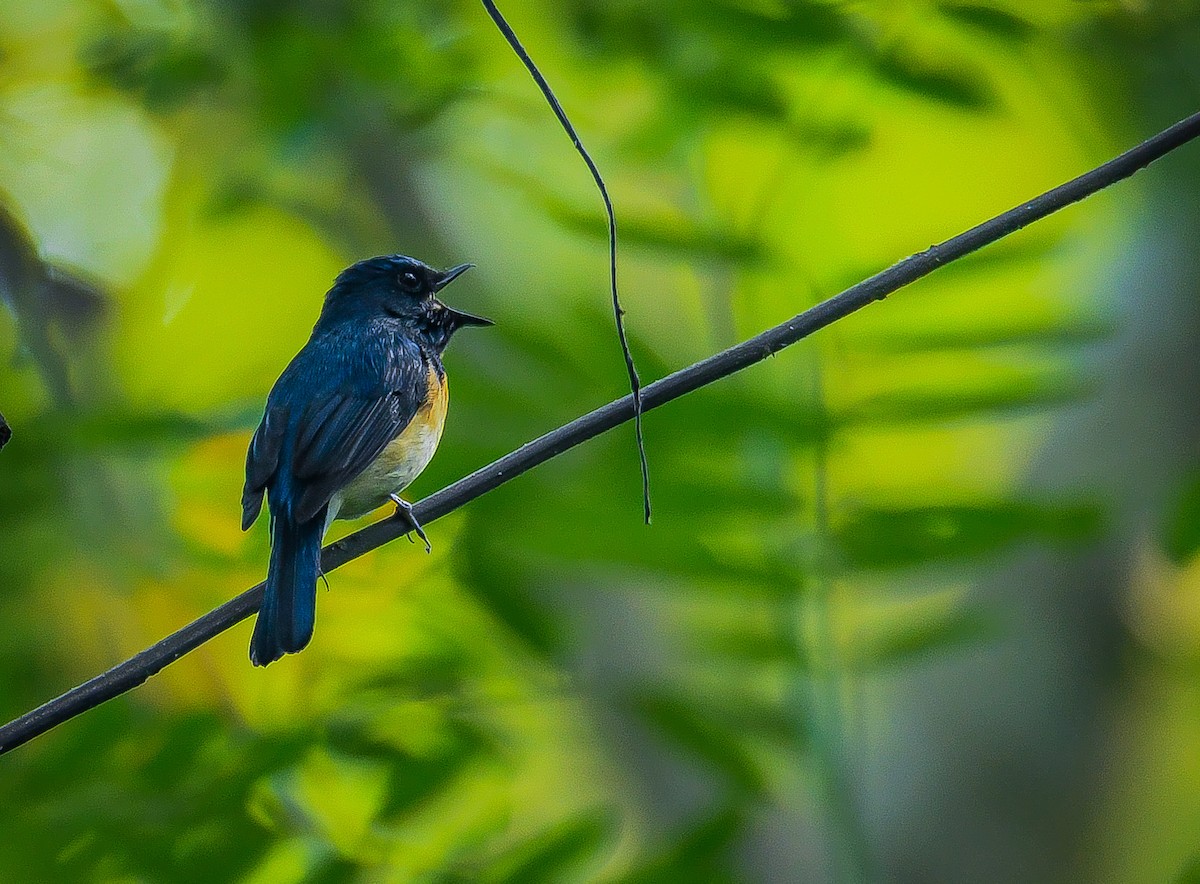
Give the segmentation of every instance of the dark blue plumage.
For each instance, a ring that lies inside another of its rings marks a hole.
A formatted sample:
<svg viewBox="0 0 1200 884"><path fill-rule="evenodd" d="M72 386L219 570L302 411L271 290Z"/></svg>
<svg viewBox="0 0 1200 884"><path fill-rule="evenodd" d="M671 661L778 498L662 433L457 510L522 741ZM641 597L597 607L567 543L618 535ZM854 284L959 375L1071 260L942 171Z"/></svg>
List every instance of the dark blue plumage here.
<svg viewBox="0 0 1200 884"><path fill-rule="evenodd" d="M396 496L426 464L440 437L446 402L445 374L440 356L455 330L464 325L490 322L444 306L434 295L471 265L463 265L441 273L405 256L387 256L362 261L341 273L327 296L311 337L275 383L248 451L243 496L243 529L249 528L259 514L265 493L270 511L272 548L265 594L251 643L251 661L264 666L307 645L313 632L321 540L330 522L339 517L354 518L374 509Z"/></svg>

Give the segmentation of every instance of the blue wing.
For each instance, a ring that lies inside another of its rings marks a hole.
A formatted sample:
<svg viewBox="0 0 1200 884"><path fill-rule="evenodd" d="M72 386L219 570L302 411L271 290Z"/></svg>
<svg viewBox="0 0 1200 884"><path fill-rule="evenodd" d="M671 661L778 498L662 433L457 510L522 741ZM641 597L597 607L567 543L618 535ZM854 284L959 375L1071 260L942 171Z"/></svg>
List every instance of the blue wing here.
<svg viewBox="0 0 1200 884"><path fill-rule="evenodd" d="M243 527L251 525L261 509L263 491L267 490L274 515L284 514L298 525L315 518L332 496L371 464L397 435L408 425L427 396L428 360L414 342L399 334L381 334L358 328L352 338L331 332L309 341L280 377L270 395L264 417L249 447L243 500Z"/></svg>

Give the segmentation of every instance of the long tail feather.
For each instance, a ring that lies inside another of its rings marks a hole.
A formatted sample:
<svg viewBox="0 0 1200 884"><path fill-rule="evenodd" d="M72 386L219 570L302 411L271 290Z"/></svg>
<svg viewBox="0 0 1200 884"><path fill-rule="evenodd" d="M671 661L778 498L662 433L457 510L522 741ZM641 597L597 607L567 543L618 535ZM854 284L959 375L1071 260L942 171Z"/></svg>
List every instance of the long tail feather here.
<svg viewBox="0 0 1200 884"><path fill-rule="evenodd" d="M319 575L321 539L325 523L325 512L323 508L316 518L297 526L286 518L274 519L272 546L264 600L257 619L250 647L250 657L253 665L266 666L288 653L295 653L303 649L311 639L315 622L316 584Z"/></svg>

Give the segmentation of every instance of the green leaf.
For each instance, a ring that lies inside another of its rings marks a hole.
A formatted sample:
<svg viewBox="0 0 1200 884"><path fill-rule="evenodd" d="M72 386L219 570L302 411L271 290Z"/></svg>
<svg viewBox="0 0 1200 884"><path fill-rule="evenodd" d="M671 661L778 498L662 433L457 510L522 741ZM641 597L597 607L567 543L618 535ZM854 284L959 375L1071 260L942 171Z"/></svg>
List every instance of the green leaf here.
<svg viewBox="0 0 1200 884"><path fill-rule="evenodd" d="M1200 854L1194 854L1185 861L1182 866L1172 880L1173 884L1200 884Z"/></svg>
<svg viewBox="0 0 1200 884"><path fill-rule="evenodd" d="M317 859L315 868L304 878L304 884L353 884L361 879L362 873L362 866L357 862L332 854Z"/></svg>
<svg viewBox="0 0 1200 884"><path fill-rule="evenodd" d="M897 88L923 98L963 110L977 113L994 109L999 101L983 75L962 63L952 64L942 61L934 62L926 60L907 50L896 50L877 57L873 68L875 75L885 82Z"/></svg>
<svg viewBox="0 0 1200 884"><path fill-rule="evenodd" d="M380 810L381 818L395 819L451 786L483 750L482 743L463 740L427 757L410 757L394 756L389 773L387 797Z"/></svg>
<svg viewBox="0 0 1200 884"><path fill-rule="evenodd" d="M80 54L81 65L92 77L116 89L140 95L151 109L161 111L171 110L191 99L197 91L217 85L225 75L222 62L206 47L193 40L188 41L162 33L140 32L125 28L112 27L86 43Z"/></svg>
<svg viewBox="0 0 1200 884"><path fill-rule="evenodd" d="M483 880L495 884L547 884L572 879L572 875L584 867L612 842L617 826L612 814L604 810L593 810L572 817L523 840L499 859L491 869L482 876Z"/></svg>
<svg viewBox="0 0 1200 884"><path fill-rule="evenodd" d="M723 774L737 787L751 792L760 791L764 785L763 772L744 742L749 737L763 739L797 752L807 743L807 734L791 714L776 704L747 695L715 697L707 693L699 693L699 699L658 689L640 691L632 700L636 711L671 741Z"/></svg>
<svg viewBox="0 0 1200 884"><path fill-rule="evenodd" d="M634 215L627 211L620 216L619 236L621 245L641 248L667 256L689 260L751 265L762 263L767 257L765 246L757 238L745 236L732 229L698 225L676 215ZM549 192L540 181L503 169L493 169L493 173L523 192L564 228L587 238L608 243L607 217L592 208L581 209Z"/></svg>
<svg viewBox="0 0 1200 884"><path fill-rule="evenodd" d="M914 663L963 647L977 644L995 636L998 631L995 619L975 610L956 608L930 616L926 616L912 623L892 621L881 633L862 643L851 654L847 664L861 671L889 671L898 666Z"/></svg>
<svg viewBox="0 0 1200 884"><path fill-rule="evenodd" d="M727 39L743 52L770 50L808 50L834 46L848 42L854 35L854 24L845 13L834 5L810 2L781 4L748 4L722 0L685 6L687 20L704 29L710 37Z"/></svg>
<svg viewBox="0 0 1200 884"><path fill-rule="evenodd" d="M138 412L118 409L83 411L55 411L44 414L22 427L23 453L31 459L42 459L63 454L93 454L101 452L141 456L159 454L222 433L251 429L259 416L259 409L249 411L242 409L216 415L195 416L174 411Z"/></svg>
<svg viewBox="0 0 1200 884"><path fill-rule="evenodd" d="M1037 29L1028 21L1006 10L993 6L971 3L944 2L937 5L938 11L954 22L976 30L991 37L1013 43L1027 43L1032 39Z"/></svg>
<svg viewBox="0 0 1200 884"><path fill-rule="evenodd" d="M1056 349L1088 345L1111 337L1116 329L1114 322L1095 316L1074 316L1057 319L1023 317L1019 315L1007 314L988 318L979 324L965 325L943 324L939 325L923 324L906 327L896 324L868 337L864 335L855 339L855 349L876 353L899 354L1023 346Z"/></svg>
<svg viewBox="0 0 1200 884"><path fill-rule="evenodd" d="M699 636L697 640L697 652L705 658L717 657L756 666L779 664L800 668L807 668L808 662L804 649L797 647L794 639L777 628L749 623L729 623Z"/></svg>
<svg viewBox="0 0 1200 884"><path fill-rule="evenodd" d="M678 101L729 116L742 117L756 117L768 122L779 123L787 119L790 111L790 102L782 90L767 76L741 60L726 66L676 71L672 77L672 85Z"/></svg>
<svg viewBox="0 0 1200 884"><path fill-rule="evenodd" d="M838 522L834 539L843 562L852 567L872 569L897 569L974 557L996 552L1020 541L1049 540L1061 543L1081 541L1096 535L1101 523L1100 513L1094 505L1051 506L1019 501L997 501L977 504L938 504L910 507L854 507Z"/></svg>
<svg viewBox="0 0 1200 884"><path fill-rule="evenodd" d="M613 884L713 884L723 884L737 880L732 870L729 854L744 825L744 811L735 804L715 812L689 827L656 854L617 879Z"/></svg>
<svg viewBox="0 0 1200 884"><path fill-rule="evenodd" d="M1175 564L1182 565L1191 560L1200 549L1200 475L1196 475L1185 481L1173 505L1163 532L1162 543L1167 554Z"/></svg>
<svg viewBox="0 0 1200 884"><path fill-rule="evenodd" d="M868 147L872 140L872 131L867 125L853 121L823 121L807 119L791 123L787 129L798 144L811 150L821 159L831 160Z"/></svg>
<svg viewBox="0 0 1200 884"><path fill-rule="evenodd" d="M465 590L487 611L532 649L545 656L551 657L563 649L565 640L560 623L527 588L536 578L533 572L499 549L493 554L472 540L472 535L465 534L457 558L460 566L456 574Z"/></svg>
<svg viewBox="0 0 1200 884"><path fill-rule="evenodd" d="M970 386L959 384L941 389L908 389L877 395L854 404L842 411L839 417L844 425L851 426L920 423L965 418L993 417L1000 412L1055 406L1085 399L1094 389L1093 382L1070 371L1052 369L1048 371L1027 370L1014 375L985 379Z"/></svg>

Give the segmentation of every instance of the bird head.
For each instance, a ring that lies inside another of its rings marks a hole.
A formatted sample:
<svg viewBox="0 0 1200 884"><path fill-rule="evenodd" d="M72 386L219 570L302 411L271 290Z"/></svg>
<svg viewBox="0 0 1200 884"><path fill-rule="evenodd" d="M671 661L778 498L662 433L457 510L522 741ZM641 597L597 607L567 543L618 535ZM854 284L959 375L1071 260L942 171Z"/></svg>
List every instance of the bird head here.
<svg viewBox="0 0 1200 884"><path fill-rule="evenodd" d="M342 272L327 295L318 325L383 317L399 320L413 335L424 340L440 352L459 328L470 325L487 326L494 324L491 320L449 307L438 298L439 292L474 265L461 264L444 271L436 270L418 260L400 255L374 257L358 262Z"/></svg>

